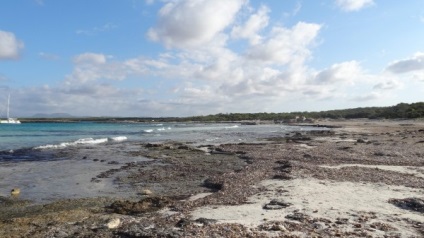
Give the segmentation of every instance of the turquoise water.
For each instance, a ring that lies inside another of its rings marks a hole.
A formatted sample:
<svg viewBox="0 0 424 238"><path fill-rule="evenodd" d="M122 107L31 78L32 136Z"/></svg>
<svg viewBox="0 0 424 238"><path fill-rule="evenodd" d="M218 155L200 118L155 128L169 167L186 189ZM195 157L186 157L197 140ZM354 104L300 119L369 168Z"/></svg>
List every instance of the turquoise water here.
<svg viewBox="0 0 424 238"><path fill-rule="evenodd" d="M304 130L313 130L316 128L308 127L295 127L280 125L243 125L227 123L205 124L185 123L166 123L162 124L144 123L104 123L83 122L79 123L24 123L16 125L10 124L0 124L0 151L6 151L35 148L39 149L62 148L84 144L102 144L108 142L137 141L145 142L156 141L164 141L169 140L201 144L212 144L242 142L254 141L258 139L273 136L284 136L291 131Z"/></svg>
<svg viewBox="0 0 424 238"><path fill-rule="evenodd" d="M73 142L82 139L91 138L95 139L112 138L120 136L124 136L135 139L137 134L142 134L144 130L157 127L158 126L147 124L113 123L99 123L84 122L80 123L24 123L16 125L12 124L0 124L0 150L13 150L23 148L29 148L47 145L57 145L66 142Z"/></svg>

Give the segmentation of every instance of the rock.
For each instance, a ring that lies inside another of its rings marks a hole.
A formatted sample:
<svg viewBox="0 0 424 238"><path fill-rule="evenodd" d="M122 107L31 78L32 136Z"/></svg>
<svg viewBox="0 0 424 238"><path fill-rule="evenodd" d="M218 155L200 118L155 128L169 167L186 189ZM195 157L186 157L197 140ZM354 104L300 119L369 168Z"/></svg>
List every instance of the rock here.
<svg viewBox="0 0 424 238"><path fill-rule="evenodd" d="M313 228L317 230L321 230L325 228L326 228L326 224L322 222L316 222L312 224Z"/></svg>
<svg viewBox="0 0 424 238"><path fill-rule="evenodd" d="M213 219L201 218L199 218L195 220L195 222L203 224L203 225L207 225L212 224L217 222L217 220Z"/></svg>
<svg viewBox="0 0 424 238"><path fill-rule="evenodd" d="M154 193L152 191L148 189L145 189L141 191L141 195L150 195Z"/></svg>
<svg viewBox="0 0 424 238"><path fill-rule="evenodd" d="M275 231L287 231L286 227L281 224L274 224L270 229L270 230Z"/></svg>
<svg viewBox="0 0 424 238"><path fill-rule="evenodd" d="M263 206L263 209L270 210L277 210L285 208L290 206L293 204L279 200L273 199L267 204Z"/></svg>
<svg viewBox="0 0 424 238"><path fill-rule="evenodd" d="M180 145L179 147L178 145L178 149L184 150L188 150L191 148L187 145Z"/></svg>
<svg viewBox="0 0 424 238"><path fill-rule="evenodd" d="M357 143L365 143L367 142L363 139L357 139Z"/></svg>
<svg viewBox="0 0 424 238"><path fill-rule="evenodd" d="M309 218L308 216L302 213L296 212L295 213L286 215L285 218L292 220L300 221L301 222Z"/></svg>
<svg viewBox="0 0 424 238"><path fill-rule="evenodd" d="M164 145L161 143L149 143L144 147L149 148L157 147L161 147Z"/></svg>
<svg viewBox="0 0 424 238"><path fill-rule="evenodd" d="M118 227L119 227L120 223L121 225L121 220L118 218L113 218L115 219L111 219L106 225L106 227L110 229L114 229Z"/></svg>
<svg viewBox="0 0 424 238"><path fill-rule="evenodd" d="M400 208L414 211L422 213L424 213L424 199L418 198L407 198L403 199L390 199L389 202L395 205Z"/></svg>
<svg viewBox="0 0 424 238"><path fill-rule="evenodd" d="M171 203L171 202L172 201L165 197L147 197L137 202L127 201L117 201L111 204L109 208L114 212L119 214L130 215L139 214L149 212L153 212L163 208Z"/></svg>
<svg viewBox="0 0 424 238"><path fill-rule="evenodd" d="M187 226L192 223L191 222L189 219L183 218L179 220L175 226L178 227L182 228L183 227Z"/></svg>
<svg viewBox="0 0 424 238"><path fill-rule="evenodd" d="M18 196L20 193L21 192L19 188L13 188L11 191L11 195L14 196Z"/></svg>

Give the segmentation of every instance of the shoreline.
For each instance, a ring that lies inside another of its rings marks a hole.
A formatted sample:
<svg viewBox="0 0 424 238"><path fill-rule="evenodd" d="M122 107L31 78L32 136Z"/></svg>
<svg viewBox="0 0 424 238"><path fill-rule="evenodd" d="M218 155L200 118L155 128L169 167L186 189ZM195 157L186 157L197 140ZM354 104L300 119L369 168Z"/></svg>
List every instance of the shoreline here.
<svg viewBox="0 0 424 238"><path fill-rule="evenodd" d="M140 143L125 151L122 157L150 158L150 160L117 164L99 173L89 184L112 181L119 191L132 191L131 196L119 198L89 198L67 199L47 204L33 205L3 196L0 202L0 237L43 237L47 236L68 237L112 237L151 236L190 237L208 236L241 237L305 237L317 236L326 237L379 237L384 236L419 237L424 235L424 199L424 123L419 121L394 121L356 120L320 122L320 124L333 126L331 133L317 131L292 133L290 137L274 138L258 143L249 143L197 146L175 142ZM118 146L104 155L106 161L123 149Z"/></svg>

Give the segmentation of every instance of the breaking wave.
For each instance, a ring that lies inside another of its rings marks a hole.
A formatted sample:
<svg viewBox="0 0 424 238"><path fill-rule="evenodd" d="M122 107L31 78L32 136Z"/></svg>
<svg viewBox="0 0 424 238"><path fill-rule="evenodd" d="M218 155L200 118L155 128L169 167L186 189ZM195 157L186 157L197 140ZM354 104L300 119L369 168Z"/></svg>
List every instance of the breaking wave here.
<svg viewBox="0 0 424 238"><path fill-rule="evenodd" d="M56 149L65 148L70 146L74 146L92 144L99 144L109 142L109 141L118 142L127 140L127 137L123 136L117 136L119 137L105 138L94 139L92 138L84 138L71 142L65 142L58 144L53 144L39 146L34 148L35 149Z"/></svg>

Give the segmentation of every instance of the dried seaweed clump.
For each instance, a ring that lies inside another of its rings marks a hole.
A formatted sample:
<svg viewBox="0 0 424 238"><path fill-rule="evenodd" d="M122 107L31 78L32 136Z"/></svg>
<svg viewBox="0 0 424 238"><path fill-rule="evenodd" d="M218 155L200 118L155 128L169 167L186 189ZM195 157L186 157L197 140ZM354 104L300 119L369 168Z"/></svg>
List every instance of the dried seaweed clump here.
<svg viewBox="0 0 424 238"><path fill-rule="evenodd" d="M414 211L422 213L424 213L424 199L418 198L407 198L403 199L390 199L389 202L395 205L400 208Z"/></svg>

